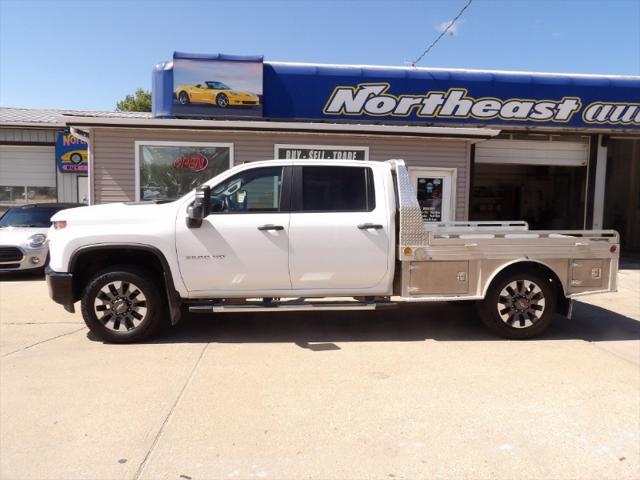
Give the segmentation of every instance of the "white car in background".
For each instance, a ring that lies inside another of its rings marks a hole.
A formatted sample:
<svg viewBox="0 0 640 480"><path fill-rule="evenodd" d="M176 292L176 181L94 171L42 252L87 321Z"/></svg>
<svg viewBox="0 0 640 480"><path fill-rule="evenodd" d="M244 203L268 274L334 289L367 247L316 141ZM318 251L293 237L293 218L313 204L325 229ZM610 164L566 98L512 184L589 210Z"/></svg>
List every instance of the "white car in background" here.
<svg viewBox="0 0 640 480"><path fill-rule="evenodd" d="M0 272L8 272L41 269L47 264L48 251L47 233L51 224L50 218L60 210L82 206L82 204L68 203L48 203L46 204L34 204L22 205L9 208L0 218Z"/></svg>

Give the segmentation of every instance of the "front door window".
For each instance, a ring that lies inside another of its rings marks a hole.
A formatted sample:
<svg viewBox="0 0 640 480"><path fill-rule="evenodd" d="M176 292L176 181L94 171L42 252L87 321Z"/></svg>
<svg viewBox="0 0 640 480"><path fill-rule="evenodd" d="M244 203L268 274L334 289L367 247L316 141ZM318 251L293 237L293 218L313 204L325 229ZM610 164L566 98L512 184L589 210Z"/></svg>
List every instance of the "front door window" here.
<svg viewBox="0 0 640 480"><path fill-rule="evenodd" d="M219 205L222 213L238 213L249 212L253 213L268 212L276 212L280 210L282 186L282 167L269 167L248 170L240 173L226 180L212 189L211 196L211 202Z"/></svg>

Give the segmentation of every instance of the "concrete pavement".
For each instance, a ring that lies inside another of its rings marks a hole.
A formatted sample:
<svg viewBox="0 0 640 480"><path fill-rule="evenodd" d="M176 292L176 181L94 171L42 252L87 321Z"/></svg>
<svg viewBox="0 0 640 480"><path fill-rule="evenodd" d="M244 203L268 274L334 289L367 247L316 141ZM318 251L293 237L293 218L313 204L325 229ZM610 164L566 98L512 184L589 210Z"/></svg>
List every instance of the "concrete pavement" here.
<svg viewBox="0 0 640 480"><path fill-rule="evenodd" d="M442 304L407 306L393 312L322 314L236 314L215 318L191 318L168 336L141 345L106 345L89 336L79 314L71 315L49 301L42 279L0 281L0 478L5 479L132 479L271 478L275 479L428 478L638 478L640 474L640 270L622 270L619 293L588 297L577 303L572 321L558 321L541 340L521 342L498 340L486 332L469 306Z"/></svg>

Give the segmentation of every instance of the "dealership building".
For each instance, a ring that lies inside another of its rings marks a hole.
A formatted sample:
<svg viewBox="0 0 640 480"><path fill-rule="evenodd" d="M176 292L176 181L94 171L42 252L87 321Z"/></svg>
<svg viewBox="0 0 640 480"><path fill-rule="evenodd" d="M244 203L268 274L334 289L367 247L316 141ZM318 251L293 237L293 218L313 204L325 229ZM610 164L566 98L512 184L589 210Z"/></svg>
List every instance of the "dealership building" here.
<svg viewBox="0 0 640 480"><path fill-rule="evenodd" d="M76 117L95 117L142 118L152 116L147 113L112 112L72 110L11 108L0 107L0 212L13 205L34 202L41 202L89 203L89 198L87 145L76 137L70 136L65 119ZM62 161L66 154L65 150L72 154L74 150L81 150L84 158L76 164ZM64 163L71 163L72 168Z"/></svg>
<svg viewBox="0 0 640 480"><path fill-rule="evenodd" d="M263 61L262 57L176 54L172 60L155 66L152 78L153 113L50 111L0 108L0 203L35 201L44 196L61 201L108 202L174 198L234 164L273 158L308 158L372 160L404 159L409 166L425 221L480 220L525 220L535 229L615 228L620 231L625 252L640 252L640 77L343 65L300 64ZM69 133L85 142L86 160L74 162L61 144Z"/></svg>

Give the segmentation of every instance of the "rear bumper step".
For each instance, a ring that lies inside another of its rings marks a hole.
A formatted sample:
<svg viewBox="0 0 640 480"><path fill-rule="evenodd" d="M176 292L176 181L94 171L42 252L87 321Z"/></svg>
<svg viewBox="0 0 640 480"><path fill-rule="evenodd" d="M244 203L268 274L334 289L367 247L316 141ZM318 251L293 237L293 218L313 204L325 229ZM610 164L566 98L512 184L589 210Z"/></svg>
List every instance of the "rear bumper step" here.
<svg viewBox="0 0 640 480"><path fill-rule="evenodd" d="M334 303L322 302L316 303L302 303L266 304L262 303L256 304L225 305L221 304L195 305L189 306L189 312L194 313L227 313L250 312L286 312L309 311L346 311L379 310L389 308L395 308L398 303L390 302L372 302L368 303L350 302Z"/></svg>

